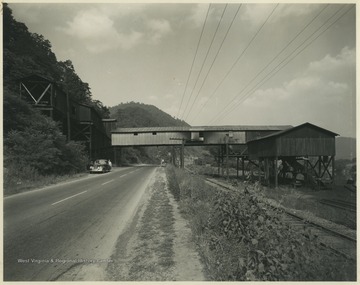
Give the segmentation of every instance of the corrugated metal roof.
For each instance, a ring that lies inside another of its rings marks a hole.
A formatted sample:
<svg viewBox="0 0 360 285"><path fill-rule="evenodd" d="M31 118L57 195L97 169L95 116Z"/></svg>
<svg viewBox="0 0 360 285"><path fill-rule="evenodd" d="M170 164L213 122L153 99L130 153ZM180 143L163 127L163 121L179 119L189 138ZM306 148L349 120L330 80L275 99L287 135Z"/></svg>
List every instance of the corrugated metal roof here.
<svg viewBox="0 0 360 285"><path fill-rule="evenodd" d="M201 131L280 131L292 128L292 126L288 125L278 125L274 126L268 125L262 126L256 125L258 126L242 125L243 126L235 125L227 125L225 126L188 126L160 127L156 127L134 128L119 128L111 132L114 133L133 133L162 132L178 132Z"/></svg>
<svg viewBox="0 0 360 285"><path fill-rule="evenodd" d="M264 140L264 139L276 137L280 136L286 133L288 133L303 127L308 126L315 128L323 132L325 132L335 136L336 136L340 135L333 132L320 127L307 122L307 123L302 124L295 127L291 127L277 132L260 138L247 142L250 143L254 141Z"/></svg>

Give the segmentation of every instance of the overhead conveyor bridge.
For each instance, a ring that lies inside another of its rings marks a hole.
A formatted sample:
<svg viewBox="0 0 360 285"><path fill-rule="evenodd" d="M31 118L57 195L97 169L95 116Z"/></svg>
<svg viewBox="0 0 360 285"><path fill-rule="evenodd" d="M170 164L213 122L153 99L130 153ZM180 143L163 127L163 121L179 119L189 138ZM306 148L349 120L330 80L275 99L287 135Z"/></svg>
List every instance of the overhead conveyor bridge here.
<svg viewBox="0 0 360 285"><path fill-rule="evenodd" d="M225 156L227 162L229 158L229 146L238 146L238 151L236 154L237 159L241 158L243 163L246 158L247 160L246 144L248 141L263 137L286 129L291 128L291 126L199 126L195 127L191 126L186 126L182 127L159 127L137 128L119 128L113 131L111 136L112 144L115 152L114 157L116 158L119 152L121 157L121 148L133 146L180 146L180 165L184 168L184 146L219 146L219 153L218 157L220 166Z"/></svg>
<svg viewBox="0 0 360 285"><path fill-rule="evenodd" d="M280 131L287 129L292 127L287 125L288 126L224 126L174 127L160 127L138 128L119 128L113 131L112 132L112 146L167 146L184 144L186 146L222 145L226 144L233 145L244 145L249 141Z"/></svg>

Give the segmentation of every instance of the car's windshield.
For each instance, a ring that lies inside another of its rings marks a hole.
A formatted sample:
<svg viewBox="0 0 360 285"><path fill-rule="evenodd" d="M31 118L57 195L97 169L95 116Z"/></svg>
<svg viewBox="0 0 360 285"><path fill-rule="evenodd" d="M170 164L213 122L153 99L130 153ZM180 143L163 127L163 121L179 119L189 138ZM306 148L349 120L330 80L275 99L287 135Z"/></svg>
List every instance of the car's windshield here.
<svg viewBox="0 0 360 285"><path fill-rule="evenodd" d="M95 161L95 164L107 164L108 163L107 160L103 159L99 159Z"/></svg>

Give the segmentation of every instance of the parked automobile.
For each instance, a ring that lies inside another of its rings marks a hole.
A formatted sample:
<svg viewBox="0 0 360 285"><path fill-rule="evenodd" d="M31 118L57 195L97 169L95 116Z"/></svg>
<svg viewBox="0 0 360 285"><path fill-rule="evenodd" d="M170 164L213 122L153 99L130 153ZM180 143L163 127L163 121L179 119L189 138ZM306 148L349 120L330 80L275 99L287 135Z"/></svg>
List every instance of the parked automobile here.
<svg viewBox="0 0 360 285"><path fill-rule="evenodd" d="M90 173L101 173L110 172L112 167L111 166L111 165L107 159L97 159L97 161L96 159L91 167L90 165Z"/></svg>

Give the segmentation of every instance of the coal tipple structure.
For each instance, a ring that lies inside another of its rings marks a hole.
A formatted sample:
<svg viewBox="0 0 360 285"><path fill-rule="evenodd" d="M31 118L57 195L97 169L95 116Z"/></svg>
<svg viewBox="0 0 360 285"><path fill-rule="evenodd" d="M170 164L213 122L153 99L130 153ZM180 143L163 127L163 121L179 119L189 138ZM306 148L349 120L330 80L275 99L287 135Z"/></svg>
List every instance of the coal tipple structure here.
<svg viewBox="0 0 360 285"><path fill-rule="evenodd" d="M285 177L296 182L298 173L303 177L297 182L318 184L327 183L333 183L335 165L335 138L337 134L309 123L306 123L295 127L287 125L281 126L227 126L173 127L137 128L120 128L112 132L112 144L118 154L121 147L134 146L178 146L180 150L180 166L184 168L184 147L189 146L202 146L211 145L219 146L218 159L219 169L224 168L228 171L228 162L230 158L237 158L237 174L239 171L239 160L242 165L243 177L245 177L244 169L245 161L257 167L259 180L268 185L273 184L277 187L279 175L283 175L284 181Z"/></svg>
<svg viewBox="0 0 360 285"><path fill-rule="evenodd" d="M32 75L19 80L19 90L20 98L24 100L37 109L59 123L62 131L68 140L80 141L84 143L89 154L89 159L95 159L100 157L111 158L113 154L111 144L111 131L115 124L116 120L110 119L103 119L93 107L75 101L69 98L69 94L63 90L53 81L37 75Z"/></svg>

